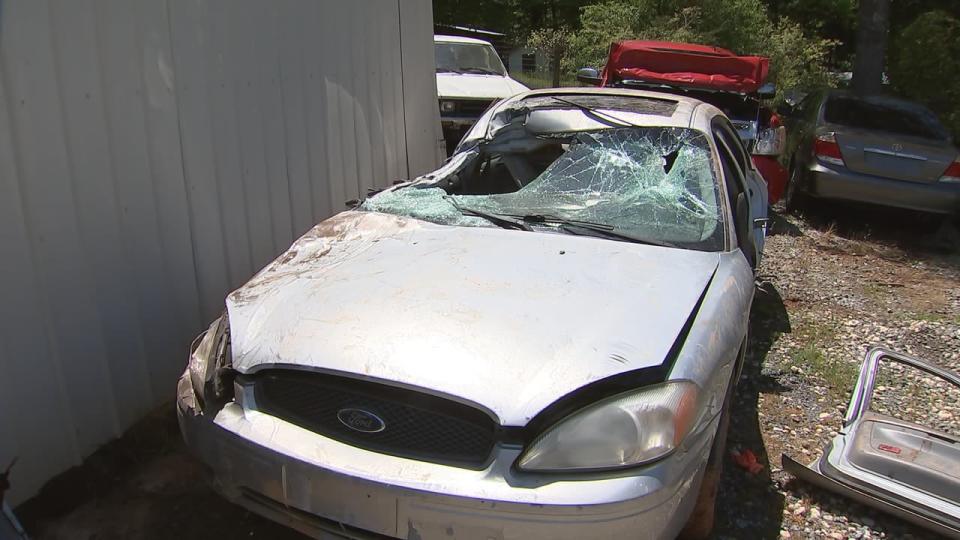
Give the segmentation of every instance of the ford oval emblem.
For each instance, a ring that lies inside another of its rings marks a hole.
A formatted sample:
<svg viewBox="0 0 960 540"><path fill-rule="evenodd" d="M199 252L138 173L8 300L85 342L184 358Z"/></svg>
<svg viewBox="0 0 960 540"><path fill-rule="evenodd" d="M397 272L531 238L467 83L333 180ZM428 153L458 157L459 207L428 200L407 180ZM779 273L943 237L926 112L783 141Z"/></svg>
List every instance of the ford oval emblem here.
<svg viewBox="0 0 960 540"><path fill-rule="evenodd" d="M377 433L383 431L387 425L381 418L375 414L361 409L353 408L345 408L337 411L337 418L343 425L353 430L365 433Z"/></svg>

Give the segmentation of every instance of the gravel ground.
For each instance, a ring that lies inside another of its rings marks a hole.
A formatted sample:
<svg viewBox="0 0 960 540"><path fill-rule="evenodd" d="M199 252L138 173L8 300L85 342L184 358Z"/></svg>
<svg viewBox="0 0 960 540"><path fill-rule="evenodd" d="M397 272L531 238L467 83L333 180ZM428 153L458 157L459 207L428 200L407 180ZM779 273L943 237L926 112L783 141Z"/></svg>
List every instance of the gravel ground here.
<svg viewBox="0 0 960 540"><path fill-rule="evenodd" d="M812 461L838 429L863 355L870 345L880 344L957 369L960 365L960 245L955 228L941 229L911 213L847 207L829 207L801 218L774 216L753 308L750 345L731 423L729 450L754 452L763 468L753 474L727 460L720 492L715 538L929 538L931 534L791 479L780 467L780 454L785 452L802 462ZM298 534L227 503L204 484L202 468L184 451L170 407L142 422L120 440L105 447L84 464L50 483L41 495L16 509L34 539L131 539L302 538ZM891 410L920 416L955 434L960 419L960 399L929 387L925 378L894 373L883 379ZM898 382L917 394L911 402L892 390Z"/></svg>
<svg viewBox="0 0 960 540"><path fill-rule="evenodd" d="M765 470L755 475L727 461L721 491L716 538L929 538L932 534L795 480L780 468L780 457L783 452L804 463L814 461L839 428L864 354L872 346L880 344L960 371L960 257L955 227L938 228L936 223L910 213L857 207L829 206L802 218L776 215L767 242L752 316L750 357L740 386L730 436L730 450L749 449L757 455ZM876 400L879 409L956 434L960 413L957 389L927 385L935 382L914 373L905 374L883 364Z"/></svg>

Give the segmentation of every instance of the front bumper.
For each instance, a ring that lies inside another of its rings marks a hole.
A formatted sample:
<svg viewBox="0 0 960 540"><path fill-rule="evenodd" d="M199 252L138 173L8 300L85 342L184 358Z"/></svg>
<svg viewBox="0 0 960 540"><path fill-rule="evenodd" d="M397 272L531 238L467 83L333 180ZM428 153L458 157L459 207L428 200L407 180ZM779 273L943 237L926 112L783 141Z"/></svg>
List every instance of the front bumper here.
<svg viewBox="0 0 960 540"><path fill-rule="evenodd" d="M702 435L685 450L655 464L616 475L596 475L574 479L517 472L510 467L521 449L499 447L494 461L486 470L475 471L387 456L340 443L231 401L212 417L194 412L189 381L181 382L178 401L180 426L187 445L214 470L215 485L226 497L255 512L321 539L332 534L350 538L444 538L489 539L674 538L684 525L694 505L712 437ZM712 424L705 432L714 433Z"/></svg>
<svg viewBox="0 0 960 540"><path fill-rule="evenodd" d="M808 186L807 190L811 195L822 198L853 201L941 214L953 214L960 213L960 184L951 184L935 182L927 183L903 181L856 173L839 167L834 168L815 161L807 167Z"/></svg>

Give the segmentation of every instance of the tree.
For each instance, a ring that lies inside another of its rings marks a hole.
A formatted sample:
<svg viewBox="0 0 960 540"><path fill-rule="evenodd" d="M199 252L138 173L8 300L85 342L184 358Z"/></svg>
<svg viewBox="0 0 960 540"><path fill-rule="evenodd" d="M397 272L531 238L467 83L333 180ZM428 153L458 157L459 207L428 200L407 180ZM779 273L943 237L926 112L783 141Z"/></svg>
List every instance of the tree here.
<svg viewBox="0 0 960 540"><path fill-rule="evenodd" d="M936 10L923 13L917 17L898 34L891 44L889 71L891 82L897 93L927 105L941 116L942 121L953 131L956 140L960 140L960 18L944 11Z"/></svg>
<svg viewBox="0 0 960 540"><path fill-rule="evenodd" d="M570 44L571 32L567 29L562 27L560 28L543 28L533 31L526 42L528 47L548 55L551 63L550 68L552 79L552 86L556 87L560 87L561 71L561 64L569 48Z"/></svg>
<svg viewBox="0 0 960 540"><path fill-rule="evenodd" d="M853 90L862 95L879 93L882 88L889 25L890 5L890 0L860 0L857 35L857 42L855 56L853 78Z"/></svg>

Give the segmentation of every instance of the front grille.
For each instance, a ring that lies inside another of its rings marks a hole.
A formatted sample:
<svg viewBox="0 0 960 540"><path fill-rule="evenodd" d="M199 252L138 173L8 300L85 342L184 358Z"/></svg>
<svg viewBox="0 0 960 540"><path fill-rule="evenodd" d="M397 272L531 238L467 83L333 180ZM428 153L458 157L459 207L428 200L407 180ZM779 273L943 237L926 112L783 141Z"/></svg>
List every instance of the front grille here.
<svg viewBox="0 0 960 540"><path fill-rule="evenodd" d="M442 113L442 115L448 115L462 117L475 117L479 118L490 106L494 100L484 99L480 100L455 100L455 111L448 113Z"/></svg>
<svg viewBox="0 0 960 540"><path fill-rule="evenodd" d="M466 116L480 116L489 108L493 101L494 100L464 100L458 101L457 106L459 113Z"/></svg>
<svg viewBox="0 0 960 540"><path fill-rule="evenodd" d="M268 370L253 377L257 409L327 437L364 449L402 457L481 470L489 459L496 438L496 425L491 417L476 408L446 399L418 392L377 383L336 376L292 370ZM347 422L352 423L364 431L348 427Z"/></svg>

